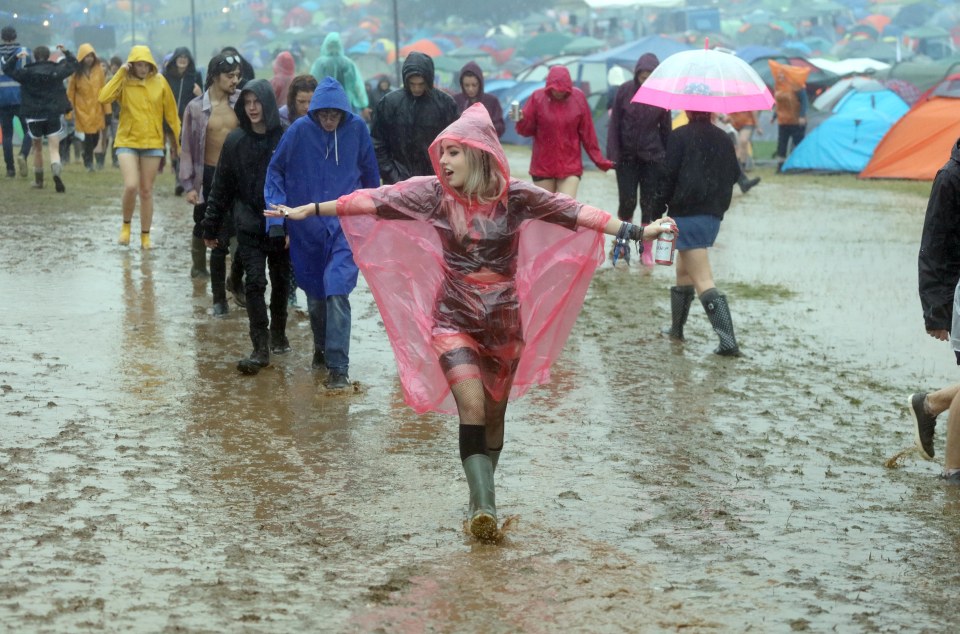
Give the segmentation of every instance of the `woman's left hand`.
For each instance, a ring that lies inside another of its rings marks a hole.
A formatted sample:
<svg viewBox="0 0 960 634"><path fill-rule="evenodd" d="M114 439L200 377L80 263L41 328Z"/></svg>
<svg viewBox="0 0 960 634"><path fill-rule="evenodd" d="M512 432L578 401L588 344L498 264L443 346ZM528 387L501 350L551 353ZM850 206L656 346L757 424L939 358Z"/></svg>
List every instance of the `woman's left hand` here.
<svg viewBox="0 0 960 634"><path fill-rule="evenodd" d="M669 232L677 235L679 232L676 222L668 216L664 216L646 226L644 230L644 240L653 240L661 233L665 232L664 225L669 225Z"/></svg>

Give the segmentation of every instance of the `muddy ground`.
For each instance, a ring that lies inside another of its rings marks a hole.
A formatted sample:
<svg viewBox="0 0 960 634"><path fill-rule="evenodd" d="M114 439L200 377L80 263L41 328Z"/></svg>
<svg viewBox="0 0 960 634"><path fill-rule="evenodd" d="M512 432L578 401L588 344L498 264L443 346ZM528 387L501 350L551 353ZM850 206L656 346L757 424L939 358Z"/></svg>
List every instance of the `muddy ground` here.
<svg viewBox="0 0 960 634"><path fill-rule="evenodd" d="M957 379L950 350L925 336L916 293L916 252L925 204L924 191L847 178L780 177L769 173L747 197L737 193L712 256L719 287L727 292L746 359L720 359L711 354L716 340L700 307L694 306L684 347L657 335L668 316L672 269L601 268L552 381L512 405L497 479L499 512L513 521L501 546L477 544L461 530L467 500L453 417L413 414L402 402L393 362L374 303L364 285L354 293L353 394L329 396L309 368L312 342L305 313L295 313L288 328L294 350L255 378L237 375L235 361L249 351L245 314L235 308L227 320L212 319L207 289L189 278L188 210L173 194L170 174L160 178L153 252L117 246L119 175L115 170L88 176L74 163L66 171L68 195L30 191L27 179L0 182L4 237L0 245L0 535L0 629L22 632L132 631L219 632L337 631L344 632L948 631L957 624L953 597L960 578L960 493L937 483L938 464L908 458L901 469L885 469L884 460L913 442L904 402L908 393ZM589 172L580 198L612 210L617 202L614 176ZM525 174L527 156L511 149L515 172Z"/></svg>

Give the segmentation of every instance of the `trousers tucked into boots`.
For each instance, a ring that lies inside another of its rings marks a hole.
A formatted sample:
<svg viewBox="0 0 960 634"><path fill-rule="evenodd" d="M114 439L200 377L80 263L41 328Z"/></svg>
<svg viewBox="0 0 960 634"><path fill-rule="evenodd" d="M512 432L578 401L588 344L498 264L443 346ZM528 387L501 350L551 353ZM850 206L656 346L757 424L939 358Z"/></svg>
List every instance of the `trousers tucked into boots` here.
<svg viewBox="0 0 960 634"><path fill-rule="evenodd" d="M688 316L690 307L695 295L695 288L691 285L685 285L683 286L674 286L670 288L671 320L671 324L669 328L663 330L663 333L681 342L685 340L684 335L684 326Z"/></svg>
<svg viewBox="0 0 960 634"><path fill-rule="evenodd" d="M481 540L492 540L496 538L498 530L497 526L494 479L494 466L491 457L485 454L472 454L462 461L470 492L469 518L469 530L474 537Z"/></svg>
<svg viewBox="0 0 960 634"><path fill-rule="evenodd" d="M722 356L740 356L740 351L735 337L732 319L726 297L714 287L704 292L700 297L701 302L715 331L719 335L720 345L714 352Z"/></svg>

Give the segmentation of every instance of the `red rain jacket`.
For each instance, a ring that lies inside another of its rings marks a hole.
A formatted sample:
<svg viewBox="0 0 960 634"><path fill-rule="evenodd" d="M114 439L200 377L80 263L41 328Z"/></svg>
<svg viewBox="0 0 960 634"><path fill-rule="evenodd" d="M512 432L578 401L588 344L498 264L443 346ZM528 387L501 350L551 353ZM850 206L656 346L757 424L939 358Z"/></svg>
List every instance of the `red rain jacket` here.
<svg viewBox="0 0 960 634"><path fill-rule="evenodd" d="M571 176L581 176L583 172L580 147L581 143L597 167L604 171L613 167L614 163L604 158L599 146L589 106L583 92L573 86L568 68L561 66L555 66L549 69L545 87L534 92L524 106L522 119L516 124L516 131L523 136L533 137L533 148L530 169L531 176L536 180L544 178L562 179ZM552 89L567 95L567 99L554 99L550 93Z"/></svg>

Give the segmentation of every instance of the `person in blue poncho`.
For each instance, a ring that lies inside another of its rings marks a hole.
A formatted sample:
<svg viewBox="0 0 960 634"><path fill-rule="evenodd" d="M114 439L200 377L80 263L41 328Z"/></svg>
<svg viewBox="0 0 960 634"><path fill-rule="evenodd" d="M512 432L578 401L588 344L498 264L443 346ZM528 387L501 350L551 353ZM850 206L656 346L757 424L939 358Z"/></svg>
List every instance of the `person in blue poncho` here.
<svg viewBox="0 0 960 634"><path fill-rule="evenodd" d="M282 138L269 165L264 194L267 205L298 206L312 201L332 200L361 188L374 188L381 184L374 148L366 125L359 116L351 112L351 105L343 86L332 77L324 77L314 92L307 116L297 119ZM313 217L304 221L289 224L290 252L296 279L307 296L315 349L312 365L317 370L326 368L330 371L325 384L329 390L349 387L349 345L351 325L351 310L348 296L357 284L358 269L337 217ZM283 224L283 218L267 218L268 224Z"/></svg>

